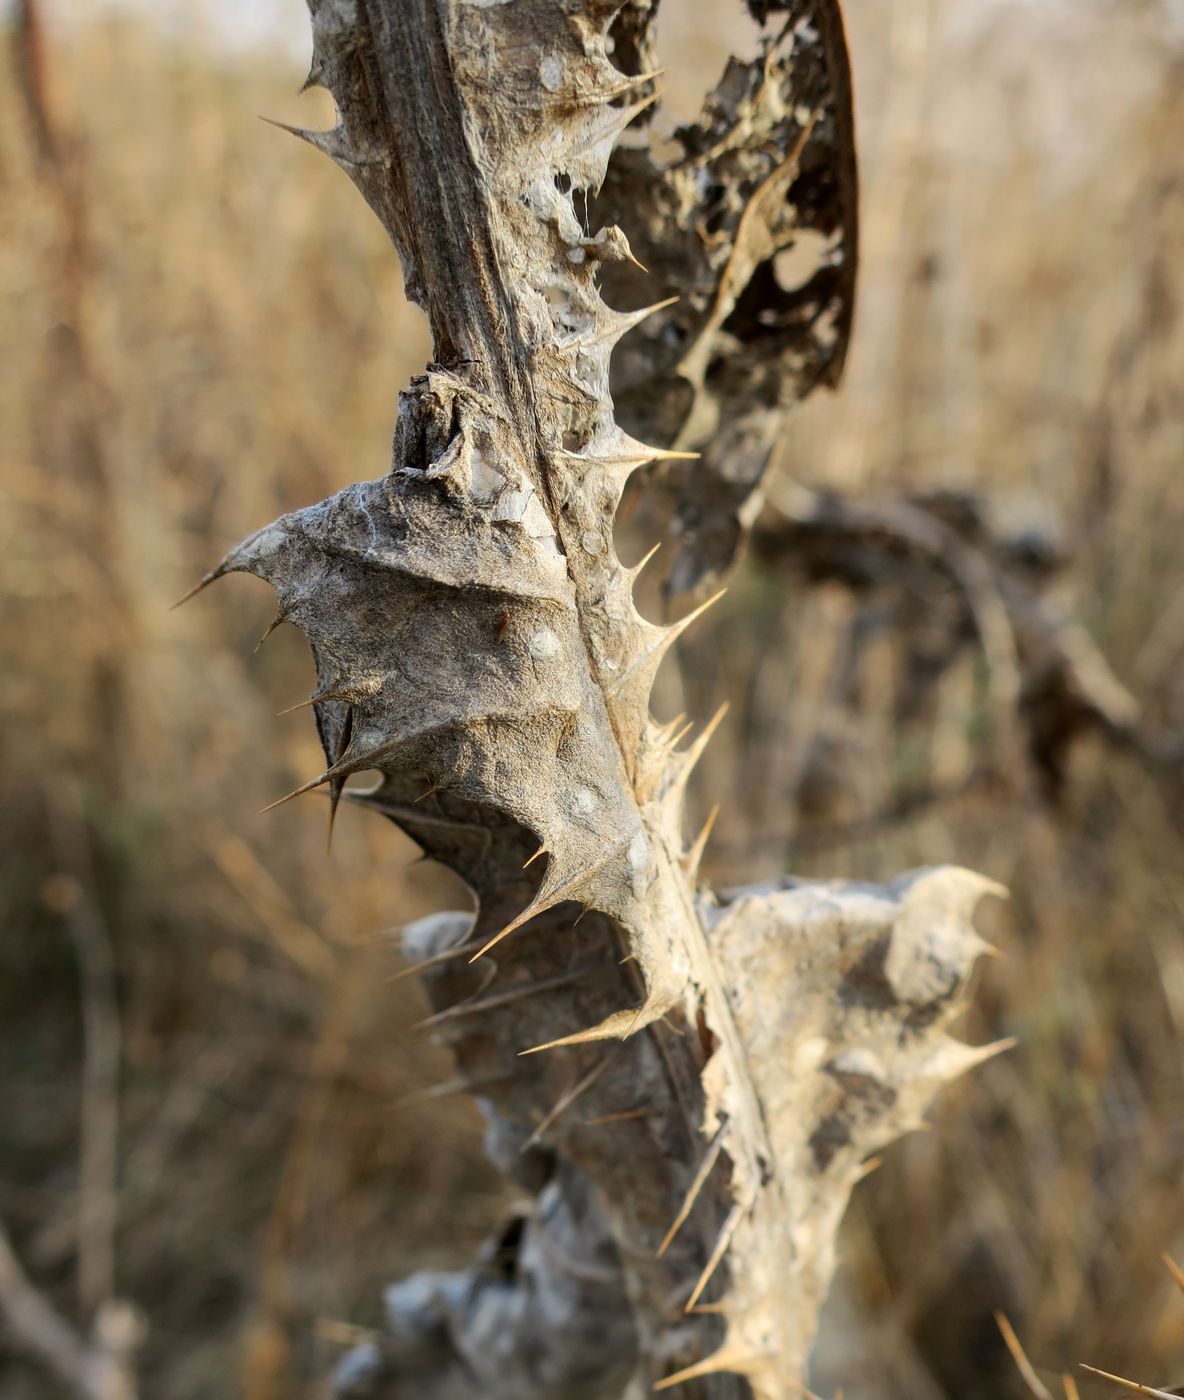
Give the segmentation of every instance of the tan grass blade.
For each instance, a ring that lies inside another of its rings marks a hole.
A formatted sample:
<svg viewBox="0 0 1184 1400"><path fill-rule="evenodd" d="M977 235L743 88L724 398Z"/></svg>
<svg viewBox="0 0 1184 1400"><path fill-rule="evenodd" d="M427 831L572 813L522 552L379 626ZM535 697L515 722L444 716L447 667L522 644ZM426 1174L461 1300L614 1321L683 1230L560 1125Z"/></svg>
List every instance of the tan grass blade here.
<svg viewBox="0 0 1184 1400"><path fill-rule="evenodd" d="M1021 1376L1031 1393L1040 1400L1054 1400L1053 1395L1040 1380L1025 1353L1014 1330L1006 1316L998 1310L994 1315L996 1323Z"/></svg>

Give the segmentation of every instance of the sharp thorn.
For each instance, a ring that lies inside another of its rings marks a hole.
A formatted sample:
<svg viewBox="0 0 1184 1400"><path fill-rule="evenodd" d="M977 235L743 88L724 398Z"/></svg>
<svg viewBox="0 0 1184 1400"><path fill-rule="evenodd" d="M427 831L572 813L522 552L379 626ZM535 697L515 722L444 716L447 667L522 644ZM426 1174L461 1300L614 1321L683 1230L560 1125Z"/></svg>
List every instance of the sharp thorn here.
<svg viewBox="0 0 1184 1400"><path fill-rule="evenodd" d="M666 68L657 68L641 73L626 77L613 91L612 96L617 97L632 88L640 86L646 83L655 82L666 75Z"/></svg>
<svg viewBox="0 0 1184 1400"><path fill-rule="evenodd" d="M695 740L681 756L683 761L682 774L684 780L693 771L710 741L729 711L729 702L721 705Z"/></svg>
<svg viewBox="0 0 1184 1400"><path fill-rule="evenodd" d="M695 726L695 722L693 721L685 721L672 735L668 742L668 747L672 750L677 747L678 743L690 733Z"/></svg>
<svg viewBox="0 0 1184 1400"><path fill-rule="evenodd" d="M1170 1392L1143 1385L1083 1363L1079 1363L1082 1369L1091 1373L1132 1392L1147 1396L1156 1397L1160 1400L1177 1400Z"/></svg>
<svg viewBox="0 0 1184 1400"><path fill-rule="evenodd" d="M1018 1037L1011 1036L982 1046L966 1046L961 1047L968 1053L962 1067L962 1071L974 1068L1016 1048L1020 1043Z"/></svg>
<svg viewBox="0 0 1184 1400"><path fill-rule="evenodd" d="M515 986L502 993L476 1000L466 1000L432 1015L415 1024L412 1029L418 1031L432 1028L450 1021L473 1015L478 1015L510 1005L573 983L586 975L587 969L581 968L569 972ZM497 969L490 969L495 976Z"/></svg>
<svg viewBox="0 0 1184 1400"><path fill-rule="evenodd" d="M681 300L680 295L674 294L659 301L637 309L631 312L621 313L630 323L630 329L658 312L676 304Z"/></svg>
<svg viewBox="0 0 1184 1400"><path fill-rule="evenodd" d="M617 313L616 328L612 334L612 338L617 339L657 313L678 303L682 298L675 294L654 303L637 309L631 312Z"/></svg>
<svg viewBox="0 0 1184 1400"><path fill-rule="evenodd" d="M682 732L686 722L686 712L679 712L671 721L659 727L657 734L659 739L665 746L669 746L673 734L677 731Z"/></svg>
<svg viewBox="0 0 1184 1400"><path fill-rule="evenodd" d="M292 125L288 123L259 114L259 119L265 123L296 137L306 143L319 150L325 151L323 139L333 134L333 128L323 131L317 131Z"/></svg>
<svg viewBox="0 0 1184 1400"><path fill-rule="evenodd" d="M584 1093L595 1084L610 1062L613 1052L617 1047L612 1048L569 1090L564 1093L549 1112L544 1117L521 1148L523 1153L538 1145L546 1132L563 1113Z"/></svg>
<svg viewBox="0 0 1184 1400"><path fill-rule="evenodd" d="M173 611L180 607L203 591L207 587L228 572L227 566L223 563L213 570L208 572L189 590L181 597L171 604L168 610Z"/></svg>
<svg viewBox="0 0 1184 1400"><path fill-rule="evenodd" d="M320 691L303 701L288 707L278 712L277 717L282 717L296 712L301 709L311 707L321 703L333 701L349 701L351 697L348 692L340 691Z"/></svg>
<svg viewBox="0 0 1184 1400"><path fill-rule="evenodd" d="M710 1281L723 1258L734 1234L744 1216L746 1208L741 1202L735 1202L725 1222L707 1263L698 1280L686 1305L687 1312L693 1308Z"/></svg>
<svg viewBox="0 0 1184 1400"><path fill-rule="evenodd" d="M345 788L346 776L333 779L329 785L330 807L327 837L327 854L331 849L335 822L342 795ZM339 768L352 739L355 713L352 704L347 709L334 755L333 772Z"/></svg>
<svg viewBox="0 0 1184 1400"><path fill-rule="evenodd" d="M656 69L643 73L629 76L623 75L619 81L612 85L604 88L597 88L594 92L581 95L574 95L569 99L564 98L574 106L591 106L602 107L606 104L626 95L645 83L655 81L665 74L666 69Z"/></svg>
<svg viewBox="0 0 1184 1400"><path fill-rule="evenodd" d="M701 460L702 454L697 451L666 449L649 449L649 460L668 461L694 461Z"/></svg>
<svg viewBox="0 0 1184 1400"><path fill-rule="evenodd" d="M600 146L606 141L612 140L628 127L640 114L658 101L661 93L655 92L649 96L624 108L616 109L618 114L610 121L590 130L579 144L563 152L568 161Z"/></svg>
<svg viewBox="0 0 1184 1400"><path fill-rule="evenodd" d="M717 1160L724 1143L727 1125L723 1124L716 1132L685 1196L679 1211L657 1251L657 1257L663 1257L689 1216L693 1207Z"/></svg>
<svg viewBox="0 0 1184 1400"><path fill-rule="evenodd" d="M563 343L562 348L577 348L582 349L607 342L615 343L655 313L679 301L679 296L674 296L630 313L617 313L609 317L604 325L588 334L578 334Z"/></svg>
<svg viewBox="0 0 1184 1400"><path fill-rule="evenodd" d="M673 644L692 624L725 595L727 588L718 592L678 621L661 630L660 640L645 654L629 666L622 674L617 677L611 688L613 693L617 693L640 671L650 663L663 659Z"/></svg>
<svg viewBox="0 0 1184 1400"><path fill-rule="evenodd" d="M297 137L302 140L308 142L315 133L306 128L298 127L262 114L257 114L259 120L280 130Z"/></svg>
<svg viewBox="0 0 1184 1400"><path fill-rule="evenodd" d="M534 908L532 904L483 945L469 960L470 964L475 962L487 954L507 937L516 931L542 910Z"/></svg>
<svg viewBox="0 0 1184 1400"><path fill-rule="evenodd" d="M652 1387L654 1391L663 1391L693 1380L727 1371L743 1372L747 1366L758 1359L759 1353L743 1352L739 1349L726 1346L705 1359L658 1382Z"/></svg>
<svg viewBox="0 0 1184 1400"><path fill-rule="evenodd" d="M700 617L724 597L728 590L723 588L676 622L672 624L673 631L671 640L679 636L693 624Z"/></svg>
<svg viewBox="0 0 1184 1400"><path fill-rule="evenodd" d="M692 876L697 872L713 828L720 812L720 803L715 803L712 808L697 838L683 859L683 866L685 871Z"/></svg>
<svg viewBox="0 0 1184 1400"><path fill-rule="evenodd" d="M636 442L629 441L622 452L576 452L559 448L556 454L574 462L612 467L627 467L630 471L653 461L682 460L698 460L702 454L695 452L687 452L661 449Z"/></svg>
<svg viewBox="0 0 1184 1400"><path fill-rule="evenodd" d="M330 805L326 843L326 854L331 853L334 830L341 797L345 784L343 779L338 779L330 784Z"/></svg>
<svg viewBox="0 0 1184 1400"><path fill-rule="evenodd" d="M281 611L277 612L257 641L254 651L257 653L274 632L287 620L286 614Z"/></svg>
<svg viewBox="0 0 1184 1400"><path fill-rule="evenodd" d="M653 545L651 549L643 556L639 562L627 571L631 577L635 578L639 576L642 572L654 558L661 548L661 540Z"/></svg>
<svg viewBox="0 0 1184 1400"><path fill-rule="evenodd" d="M314 779L292 791L261 809L256 815L262 815L268 813L300 796L312 791L333 780L333 771L329 770Z"/></svg>
<svg viewBox="0 0 1184 1400"><path fill-rule="evenodd" d="M504 1082L511 1077L505 1073L473 1076L460 1076L408 1094L398 1099L391 1105L392 1109L398 1109L416 1103L449 1096L459 1093L474 1093L493 1084Z"/></svg>
<svg viewBox="0 0 1184 1400"><path fill-rule="evenodd" d="M411 976L417 975L465 956L479 945L479 940L470 939L456 947L434 955L415 964L402 969L387 979L388 984L399 982Z"/></svg>
<svg viewBox="0 0 1184 1400"><path fill-rule="evenodd" d="M577 871L567 881L548 883L552 872L549 868L541 889L524 909L477 953L471 961L475 961L489 951L510 934L547 910L566 900L574 900L593 875L623 853L629 843L623 842L590 866ZM585 904L582 912L573 923L578 924L592 906Z"/></svg>
<svg viewBox="0 0 1184 1400"><path fill-rule="evenodd" d="M537 851L531 856L527 860L522 867L524 870L528 868L536 861L545 855L549 854L548 849L545 845L541 845Z"/></svg>
<svg viewBox="0 0 1184 1400"><path fill-rule="evenodd" d="M589 1127L603 1126L621 1122L631 1121L647 1117L653 1113L653 1109L648 1106L600 1116L584 1120L584 1126Z"/></svg>
<svg viewBox="0 0 1184 1400"><path fill-rule="evenodd" d="M340 166L358 168L381 166L387 163L386 158L378 154L373 155L354 150L350 147L348 135L341 125L325 130L312 130L294 126L261 115L261 120L300 139L331 159Z"/></svg>
<svg viewBox="0 0 1184 1400"><path fill-rule="evenodd" d="M613 1014L594 1027L520 1051L519 1058L558 1048L564 1048L609 1039L627 1040L637 1028L645 1011L645 1003L635 1011L624 1010Z"/></svg>

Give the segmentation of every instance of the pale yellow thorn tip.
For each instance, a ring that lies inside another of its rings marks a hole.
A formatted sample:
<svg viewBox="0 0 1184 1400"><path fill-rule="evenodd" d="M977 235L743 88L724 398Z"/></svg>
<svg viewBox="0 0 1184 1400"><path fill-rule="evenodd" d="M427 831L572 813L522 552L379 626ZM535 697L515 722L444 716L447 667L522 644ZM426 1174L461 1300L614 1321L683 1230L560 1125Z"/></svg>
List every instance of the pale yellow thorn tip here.
<svg viewBox="0 0 1184 1400"><path fill-rule="evenodd" d="M669 745L671 749L675 748L694 728L695 723L693 720L684 722L671 737L669 741Z"/></svg>
<svg viewBox="0 0 1184 1400"><path fill-rule="evenodd" d="M477 951L469 960L470 966L488 953L513 932L519 924L513 923L502 930Z"/></svg>
<svg viewBox="0 0 1184 1400"><path fill-rule="evenodd" d="M686 722L686 712L679 712L673 719L659 727L657 732L663 743L668 745L671 741L671 736L677 732L682 732Z"/></svg>
<svg viewBox="0 0 1184 1400"><path fill-rule="evenodd" d="M1172 1277L1183 1292L1184 1290L1184 1272L1171 1256L1165 1253L1161 1256L1164 1263Z"/></svg>
<svg viewBox="0 0 1184 1400"><path fill-rule="evenodd" d="M519 1057L524 1057L554 1049L568 1047L579 1044L591 1043L612 1037L600 1034L600 1026L579 1032L517 1052Z"/></svg>
<svg viewBox="0 0 1184 1400"><path fill-rule="evenodd" d="M741 1372L752 1362L759 1358L755 1353L741 1351L726 1346L703 1360L656 1383L652 1389L656 1392L663 1391L695 1379L728 1371Z"/></svg>
<svg viewBox="0 0 1184 1400"><path fill-rule="evenodd" d="M614 1039L627 1040L642 1026L646 1008L645 1003L635 1010L623 1010L612 1014L596 1026L520 1051L519 1058L553 1049Z"/></svg>
<svg viewBox="0 0 1184 1400"><path fill-rule="evenodd" d="M699 451L664 449L655 449L653 455L656 460L698 461L703 457Z"/></svg>
<svg viewBox="0 0 1184 1400"><path fill-rule="evenodd" d="M688 873L693 875L698 869L720 811L720 803L715 803L712 808L698 836L684 858L684 868Z"/></svg>
<svg viewBox="0 0 1184 1400"><path fill-rule="evenodd" d="M692 1380L716 1373L720 1369L713 1357L696 1364L672 1375L657 1383L653 1387L654 1392L661 1392Z"/></svg>
<svg viewBox="0 0 1184 1400"><path fill-rule="evenodd" d="M714 1275L726 1252L745 1212L745 1207L738 1201L733 1207L722 1228L707 1263L700 1276L685 1307L686 1312L692 1311Z"/></svg>
<svg viewBox="0 0 1184 1400"><path fill-rule="evenodd" d="M661 541L659 541L643 556L639 562L628 571L635 576L640 574L654 558L661 548Z"/></svg>
<svg viewBox="0 0 1184 1400"><path fill-rule="evenodd" d="M705 613L725 596L729 589L723 588L682 618L671 625L671 631L669 635L671 640L682 634L686 630Z"/></svg>
<svg viewBox="0 0 1184 1400"><path fill-rule="evenodd" d="M690 1214L692 1209L718 1158L724 1143L726 1126L718 1130L704 1157L688 1190L677 1215L657 1251L657 1257L663 1257Z"/></svg>
<svg viewBox="0 0 1184 1400"><path fill-rule="evenodd" d="M684 776L688 776L698 763L703 753L729 711L729 703L725 702L715 713L694 741L681 756L685 759Z"/></svg>
<svg viewBox="0 0 1184 1400"><path fill-rule="evenodd" d="M1134 1393L1155 1397L1159 1400L1178 1400L1170 1392L1146 1386L1083 1363L1079 1363L1082 1369L1107 1380Z"/></svg>

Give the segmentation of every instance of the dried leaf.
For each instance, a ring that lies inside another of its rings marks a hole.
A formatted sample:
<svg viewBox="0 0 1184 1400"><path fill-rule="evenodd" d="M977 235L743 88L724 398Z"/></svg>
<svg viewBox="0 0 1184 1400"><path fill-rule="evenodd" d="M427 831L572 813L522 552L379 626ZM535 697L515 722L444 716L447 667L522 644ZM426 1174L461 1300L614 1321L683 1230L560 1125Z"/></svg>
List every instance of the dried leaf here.
<svg viewBox="0 0 1184 1400"><path fill-rule="evenodd" d="M694 888L698 847L682 839L685 784L708 734L688 748L649 715L649 693L662 658L695 613L665 628L641 617L613 543L613 519L628 477L676 439L725 445L841 366L854 269L848 94L837 91L836 8L752 3L770 25L766 53L756 65L732 64L687 143L688 171L654 183L643 256L684 298L623 315L601 300L601 264L637 271L620 228L587 232L584 212L609 173L609 202L630 188L609 158L648 100L607 57L614 0L313 0L314 78L332 90L341 124L308 140L340 164L385 224L402 258L408 291L429 313L436 361L401 394L390 472L256 531L213 573L250 572L274 586L281 616L306 632L317 664L313 705L328 764L302 791L372 770L378 781L356 799L388 816L474 890L477 912L413 924L404 937L465 1082L485 1087L491 1156L536 1196L467 1275L420 1275L392 1290L390 1346L340 1380L341 1394L373 1393L413 1376L418 1395L493 1400L593 1400L635 1385L695 1383L705 1397L797 1395L843 1207L870 1153L917 1124L935 1090L984 1056L946 1036L981 945L969 921L987 882L957 870L924 871L886 888L801 884L717 901ZM677 352L622 363L643 396L677 380L691 388L690 415L648 448L617 426L608 387L614 344L648 345L652 329ZM830 259L803 290L771 301L775 325L750 304L778 252L809 230L833 241ZM720 182L710 205L671 206L679 180ZM646 48L646 26L634 22L635 56ZM698 1168L723 1129L718 1161ZM697 579L718 565L698 554Z"/></svg>

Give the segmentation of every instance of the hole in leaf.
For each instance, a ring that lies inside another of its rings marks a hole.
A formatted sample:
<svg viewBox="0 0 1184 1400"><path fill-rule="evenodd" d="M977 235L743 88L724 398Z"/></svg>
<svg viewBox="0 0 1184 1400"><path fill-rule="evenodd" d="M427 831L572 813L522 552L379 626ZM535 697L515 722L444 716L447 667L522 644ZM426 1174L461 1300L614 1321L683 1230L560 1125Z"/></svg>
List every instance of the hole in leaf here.
<svg viewBox="0 0 1184 1400"><path fill-rule="evenodd" d="M759 56L763 30L749 14L746 7L737 0L723 6L704 5L698 0L664 0L658 18L656 32L659 66L667 76L660 110L664 127L673 131L677 125L696 121L707 98L722 78L721 56L733 55L746 64Z"/></svg>
<svg viewBox="0 0 1184 1400"><path fill-rule="evenodd" d="M783 291L790 293L797 291L810 280L828 258L832 240L818 230L804 229L797 235L793 243L773 257L773 270L776 281Z"/></svg>

